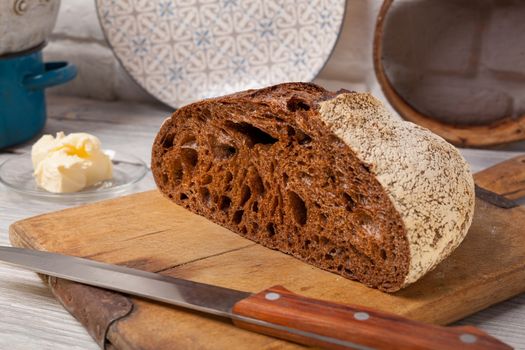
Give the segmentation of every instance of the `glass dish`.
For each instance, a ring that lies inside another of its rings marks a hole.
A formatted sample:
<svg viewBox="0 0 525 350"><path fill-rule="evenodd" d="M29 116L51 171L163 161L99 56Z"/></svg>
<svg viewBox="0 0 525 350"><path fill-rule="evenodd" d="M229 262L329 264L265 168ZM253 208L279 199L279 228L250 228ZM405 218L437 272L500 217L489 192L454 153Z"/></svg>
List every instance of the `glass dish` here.
<svg viewBox="0 0 525 350"><path fill-rule="evenodd" d="M48 199L79 200L103 198L127 191L134 184L141 180L148 173L148 167L142 160L135 156L111 150L104 150L111 157L113 164L113 179L102 181L81 191L72 193L52 193L38 187L33 176L33 168L31 160L31 155L28 153L15 156L3 162L0 166L0 182L8 188L21 194Z"/></svg>

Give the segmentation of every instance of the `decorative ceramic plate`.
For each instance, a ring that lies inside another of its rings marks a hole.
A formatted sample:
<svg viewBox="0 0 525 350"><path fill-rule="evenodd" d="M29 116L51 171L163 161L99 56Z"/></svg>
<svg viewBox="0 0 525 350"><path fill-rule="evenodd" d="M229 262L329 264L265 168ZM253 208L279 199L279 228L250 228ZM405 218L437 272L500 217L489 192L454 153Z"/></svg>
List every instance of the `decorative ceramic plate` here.
<svg viewBox="0 0 525 350"><path fill-rule="evenodd" d="M343 20L346 0L96 0L99 19L107 39L115 54L124 67L139 84L155 97L173 107L179 107L190 102L250 88L256 88L287 81L312 81L326 63L335 45Z"/></svg>
<svg viewBox="0 0 525 350"><path fill-rule="evenodd" d="M111 150L104 151L109 154L113 163L113 179L102 181L81 191L72 193L52 193L38 187L33 176L33 166L31 160L31 155L28 153L12 157L0 164L0 183L12 190L21 194L37 197L48 200L80 201L104 198L127 191L147 174L148 169L145 163L140 159L135 156Z"/></svg>

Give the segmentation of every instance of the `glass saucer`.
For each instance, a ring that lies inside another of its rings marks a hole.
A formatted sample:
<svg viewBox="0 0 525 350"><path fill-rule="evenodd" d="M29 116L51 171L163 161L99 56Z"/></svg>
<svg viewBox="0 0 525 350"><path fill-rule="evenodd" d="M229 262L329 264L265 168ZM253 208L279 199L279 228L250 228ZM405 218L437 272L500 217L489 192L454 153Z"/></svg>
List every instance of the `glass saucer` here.
<svg viewBox="0 0 525 350"><path fill-rule="evenodd" d="M103 198L124 192L144 177L148 171L147 165L139 158L128 154L111 150L104 150L111 157L113 164L113 179L102 181L81 191L72 193L52 193L38 187L33 176L33 168L31 160L31 155L28 153L15 156L3 162L0 166L0 183L12 190L22 194L48 199L52 199L72 201Z"/></svg>

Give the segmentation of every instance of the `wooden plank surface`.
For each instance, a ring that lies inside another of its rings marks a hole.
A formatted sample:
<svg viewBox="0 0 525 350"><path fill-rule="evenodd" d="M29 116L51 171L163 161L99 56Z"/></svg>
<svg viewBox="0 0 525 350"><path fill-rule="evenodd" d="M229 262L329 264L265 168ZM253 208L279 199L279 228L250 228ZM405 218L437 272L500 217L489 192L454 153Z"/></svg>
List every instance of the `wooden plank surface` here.
<svg viewBox="0 0 525 350"><path fill-rule="evenodd" d="M98 347L84 329L55 299L49 290L34 273L0 264L0 349L97 349ZM93 133L100 137L105 147L129 151L149 163L150 144L162 120L170 113L169 109L161 106L115 102L103 102L91 100L62 97L49 98L48 109L49 119L45 129L45 133L84 131ZM518 349L525 349L525 293L521 295L477 313L456 324L474 324L505 341ZM8 226L15 221L23 218L73 206L79 203L48 202L17 195L0 186L0 244L8 245ZM475 172L504 160L515 156L516 152L481 150L461 150ZM0 162L8 158L30 150L31 142L8 150L0 151ZM131 191L142 191L155 188L152 179L150 174ZM523 145L514 145L514 150L524 150Z"/></svg>
<svg viewBox="0 0 525 350"><path fill-rule="evenodd" d="M197 281L253 292L257 292L275 285L282 285L295 292L308 296L337 302L364 305L430 323L448 324L493 304L525 291L525 227L515 224L525 221L525 209L520 207L509 209L498 208L481 200L477 200L474 222L465 240L451 256L419 282L397 293L387 294L314 267L282 253L262 247L178 206L164 198L155 190L86 206L43 215L16 222L10 227L11 241L16 245L57 252L136 268ZM214 318L208 318L175 308L132 298L135 305L132 314L114 323L108 335L114 344L126 344L123 349L167 349L166 344L179 348L191 347L204 349L245 347L249 344L258 348L267 348L285 344L271 338L250 334Z"/></svg>

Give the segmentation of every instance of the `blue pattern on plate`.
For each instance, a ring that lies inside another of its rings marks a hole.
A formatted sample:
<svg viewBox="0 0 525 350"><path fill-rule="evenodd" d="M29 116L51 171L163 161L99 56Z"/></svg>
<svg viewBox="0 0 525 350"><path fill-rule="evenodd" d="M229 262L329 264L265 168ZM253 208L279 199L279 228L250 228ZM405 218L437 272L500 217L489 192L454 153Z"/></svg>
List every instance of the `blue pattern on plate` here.
<svg viewBox="0 0 525 350"><path fill-rule="evenodd" d="M173 107L177 107L199 99L287 81L311 81L327 61L335 43L343 20L345 0L133 0L97 0L99 18L107 38L119 60L135 80L154 96Z"/></svg>

